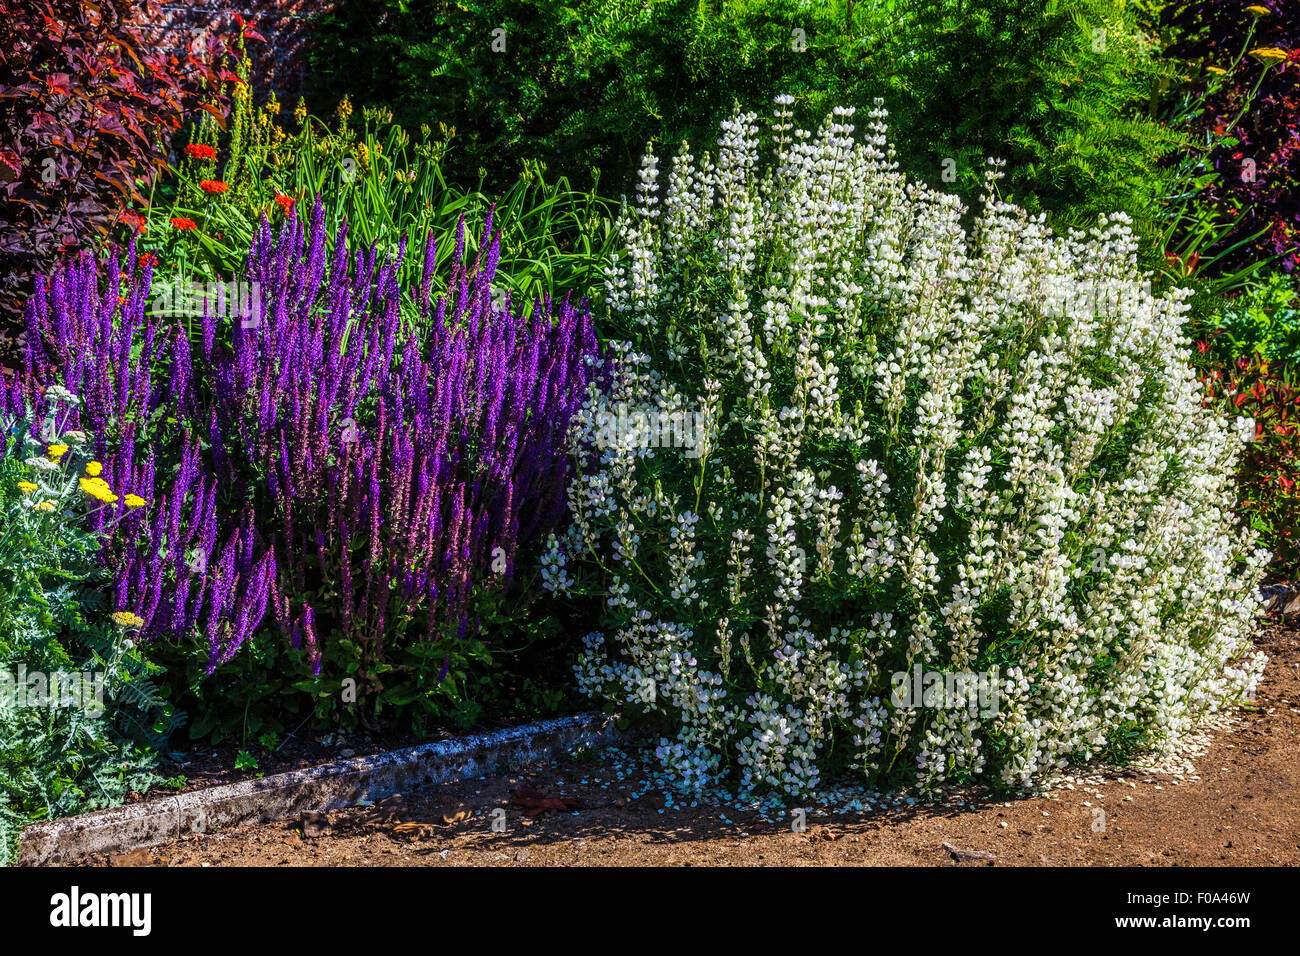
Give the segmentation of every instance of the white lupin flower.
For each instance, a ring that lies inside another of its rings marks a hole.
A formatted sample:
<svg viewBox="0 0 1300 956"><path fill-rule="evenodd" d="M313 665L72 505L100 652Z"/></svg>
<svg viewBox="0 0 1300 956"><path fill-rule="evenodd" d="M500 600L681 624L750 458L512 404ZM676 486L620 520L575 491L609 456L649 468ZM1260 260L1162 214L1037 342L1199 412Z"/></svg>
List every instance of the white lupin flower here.
<svg viewBox="0 0 1300 956"><path fill-rule="evenodd" d="M812 791L832 748L867 777L910 765L923 787L978 773L1012 787L1034 787L1073 761L1103 754L1136 729L1149 749L1173 752L1204 716L1254 692L1264 660L1249 644L1267 555L1232 515L1234 459L1256 425L1202 408L1182 329L1186 291L1155 295L1136 265L1137 243L1122 214L1064 236L994 194L1005 164L990 160L981 208L968 234L960 200L909 181L897 170L880 103L856 137L852 109L836 109L816 131L794 129L790 96L778 97L766 134L754 114L738 113L722 124L715 156L676 155L661 196L658 159L648 151L632 205L619 220L624 249L605 277L611 324L637 343L611 342L609 387L593 388L570 437L576 476L568 490L572 527L547 541L542 583L560 594L577 586L568 572L583 561L610 609L606 633L588 635L576 671L582 691L662 715L678 729L659 743L659 760L691 788L738 767L741 790ZM648 441L645 428L601 435L617 407L703 410L698 455ZM984 675L998 706L990 713L968 707L970 681L942 687L930 707L895 705L891 681L924 673Z"/></svg>

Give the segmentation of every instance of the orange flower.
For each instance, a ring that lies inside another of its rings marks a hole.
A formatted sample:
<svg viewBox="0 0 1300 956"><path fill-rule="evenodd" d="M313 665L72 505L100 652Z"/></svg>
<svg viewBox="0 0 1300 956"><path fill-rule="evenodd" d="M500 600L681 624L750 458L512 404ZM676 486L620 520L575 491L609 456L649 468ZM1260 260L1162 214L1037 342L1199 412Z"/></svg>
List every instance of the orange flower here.
<svg viewBox="0 0 1300 956"><path fill-rule="evenodd" d="M172 226L178 230L193 230L197 228L193 220L182 217L175 217L170 220Z"/></svg>
<svg viewBox="0 0 1300 956"><path fill-rule="evenodd" d="M204 160L214 160L216 157L215 148L206 144L192 144L185 147L186 154L192 158Z"/></svg>
<svg viewBox="0 0 1300 956"><path fill-rule="evenodd" d="M228 190L228 184L222 181L204 180L199 183L200 188L205 192L211 194L221 194Z"/></svg>
<svg viewBox="0 0 1300 956"><path fill-rule="evenodd" d="M295 202L293 198L287 195L277 193L274 199L275 203L287 214L291 209Z"/></svg>

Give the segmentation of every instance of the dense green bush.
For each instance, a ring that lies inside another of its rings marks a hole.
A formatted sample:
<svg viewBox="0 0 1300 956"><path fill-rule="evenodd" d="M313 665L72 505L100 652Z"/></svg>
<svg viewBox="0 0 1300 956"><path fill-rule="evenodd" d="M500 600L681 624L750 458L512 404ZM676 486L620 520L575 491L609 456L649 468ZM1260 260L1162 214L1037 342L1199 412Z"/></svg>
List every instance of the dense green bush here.
<svg viewBox="0 0 1300 956"><path fill-rule="evenodd" d="M352 92L361 102L389 104L406 125L440 121L457 129L456 172L471 181L482 167L493 181L508 182L526 157L578 182L599 166L606 191L615 194L630 184L644 143L712 145L717 122L734 106L761 107L776 90L790 92L815 116L840 103L863 107L883 95L904 133L896 146L909 167L933 184L948 182L969 197L977 193L983 159L990 154L1008 160L1008 188L1032 210L1040 206L1072 224L1091 221L1100 211L1126 211L1146 230L1168 176L1156 162L1179 143L1178 135L1158 122L1163 92L1173 81L1174 65L1163 60L1144 7L1119 0L859 0L713 3L702 0L583 0L570 6L527 0L409 5L398 0L343 0L318 23L314 70L322 103Z"/></svg>

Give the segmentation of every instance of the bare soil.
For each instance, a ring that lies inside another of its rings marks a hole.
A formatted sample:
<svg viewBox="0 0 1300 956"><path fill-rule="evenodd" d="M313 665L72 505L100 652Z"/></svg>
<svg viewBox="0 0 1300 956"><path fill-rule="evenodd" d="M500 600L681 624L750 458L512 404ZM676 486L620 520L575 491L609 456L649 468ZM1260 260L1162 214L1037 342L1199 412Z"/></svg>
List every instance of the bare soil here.
<svg viewBox="0 0 1300 956"><path fill-rule="evenodd" d="M130 854L85 860L86 865L246 866L927 865L1158 865L1298 865L1300 856L1300 629L1272 624L1256 640L1270 657L1254 710L1240 713L1229 728L1216 732L1190 771L1157 773L1116 770L1081 774L1044 795L1009 801L966 794L931 803L901 804L851 816L809 813L805 831L794 831L789 821L766 820L754 812L708 807L680 807L632 776L620 779L609 758L598 755L543 764L518 774L463 781L336 812L190 837Z"/></svg>

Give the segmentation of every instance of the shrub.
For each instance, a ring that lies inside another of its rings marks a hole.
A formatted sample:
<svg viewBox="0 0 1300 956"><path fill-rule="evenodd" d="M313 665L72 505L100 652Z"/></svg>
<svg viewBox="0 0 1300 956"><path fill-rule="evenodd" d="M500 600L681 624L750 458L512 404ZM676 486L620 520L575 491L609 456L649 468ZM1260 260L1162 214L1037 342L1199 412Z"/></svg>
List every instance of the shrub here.
<svg viewBox="0 0 1300 956"><path fill-rule="evenodd" d="M1203 372L1208 404L1219 406L1233 414L1250 416L1256 423L1255 438L1241 461L1238 474L1239 508L1274 553L1273 572L1292 578L1300 568L1300 542L1296 538L1300 523L1300 458L1296 442L1300 421L1300 396L1296 368L1252 353L1238 357L1224 368L1208 368Z"/></svg>
<svg viewBox="0 0 1300 956"><path fill-rule="evenodd" d="M509 591L518 557L562 517L567 420L586 390L594 338L586 309L544 302L529 309L491 303L498 249L488 220L478 262L465 261L463 235L455 236L448 292L433 299L435 236L428 238L414 324L402 315L399 274L405 244L393 260L348 248L346 226L328 243L319 203L309 224L292 215L276 235L264 220L247 260L244 292L227 301L222 290L199 302L198 343L192 349L180 323L146 308L154 271L129 248L124 270L114 256L103 272L88 258L57 271L29 305L29 381L58 381L83 395L79 419L95 432L108 486L157 501L151 517L125 515L106 549L116 603L142 617L144 640L200 641L201 670L209 675L232 660L266 618L300 654L277 679L317 695L323 710L333 710L350 679L363 717L400 705L434 711L437 700L459 692L466 665L492 656L476 624L504 602L522 600L527 588Z"/></svg>
<svg viewBox="0 0 1300 956"><path fill-rule="evenodd" d="M1300 426L1300 392L1294 371L1255 357L1239 359L1226 383L1219 388L1217 380L1211 387L1211 396L1228 403L1233 412L1252 416L1256 421L1256 438L1241 466L1240 477L1243 494L1241 508L1260 531L1276 556L1274 568L1290 578L1300 569L1300 544L1296 537L1300 524L1300 458L1296 444L1297 430Z"/></svg>
<svg viewBox="0 0 1300 956"><path fill-rule="evenodd" d="M104 572L97 558L101 536L84 528L85 513L104 507L78 487L83 465L93 469L87 436L64 427L77 397L57 387L45 392L41 420L3 415L5 451L0 462L0 864L13 861L22 825L119 803L128 792L144 792L158 780L153 771L159 749L179 719L160 698L150 679L161 669L145 659L135 641L135 621L106 607L101 588Z"/></svg>
<svg viewBox="0 0 1300 956"><path fill-rule="evenodd" d="M1300 473L1295 440L1300 393L1296 387L1300 374L1300 322L1295 274L1273 273L1246 283L1239 294L1216 302L1209 315L1196 317L1188 326L1197 339L1196 363L1207 390L1207 401L1234 414L1249 416L1256 421L1256 437L1243 456L1238 469L1239 508L1274 556L1271 573L1289 578L1300 569L1300 546L1294 538L1300 526L1299 495L1296 486Z"/></svg>
<svg viewBox="0 0 1300 956"><path fill-rule="evenodd" d="M1219 299L1212 314L1196 319L1192 329L1204 340L1197 352L1226 367L1242 356L1257 354L1264 359L1292 369L1300 369L1300 288L1296 277L1278 273L1268 273L1261 279L1249 283L1240 295Z"/></svg>
<svg viewBox="0 0 1300 956"><path fill-rule="evenodd" d="M35 273L49 270L61 255L113 234L131 234L143 225L129 210L162 166L163 145L206 88L217 82L225 41L214 33L203 50L187 55L184 65L171 62L142 39L140 14L157 14L155 1L102 0L94 5L73 0L6 0L0 7L0 100L7 118L0 136L0 296L0 314L5 326L17 325Z"/></svg>
<svg viewBox="0 0 1300 956"><path fill-rule="evenodd" d="M1121 208L1145 225L1158 207L1170 175L1156 163L1183 140L1162 122L1162 91L1174 85L1175 65L1163 59L1151 19L1140 6L1121 0L1023 0L860 2L645 0L593 0L573 5L521 0L411 5L399 0L340 0L314 25L316 98L323 104L350 93L366 104L388 104L411 127L431 116L457 129L457 150L448 160L455 179L471 183L481 167L496 185L510 182L523 159L535 159L578 184L597 166L611 195L634 183L639 152L649 139L675 149L681 141L704 142L737 101L751 107L766 102L774 90L788 90L814 115L823 115L840 102L868 108L875 96L885 96L908 130L899 153L932 183L951 182L966 195L978 194L984 155L1005 156L1016 196L1073 224Z"/></svg>
<svg viewBox="0 0 1300 956"><path fill-rule="evenodd" d="M691 785L735 773L742 790L806 791L837 770L881 781L911 765L923 787L981 777L1004 787L1032 786L1071 763L1175 748L1202 716L1252 692L1263 661L1249 643L1265 553L1233 517L1232 466L1253 425L1205 411L1182 331L1183 292L1151 296L1136 266L1135 240L1121 215L1064 237L996 195L995 168L969 235L959 199L906 180L893 161L879 104L863 141L853 138L849 109L837 110L816 133L794 130L789 98L780 98L764 159L753 113L725 121L716 157L676 156L663 196L656 156L647 154L636 204L622 223L626 249L608 278L608 330L621 336L606 391L594 393L574 427L580 477L570 485L571 529L550 540L545 575L554 590L604 595L609 610L576 667L586 692L662 721L661 760Z"/></svg>

